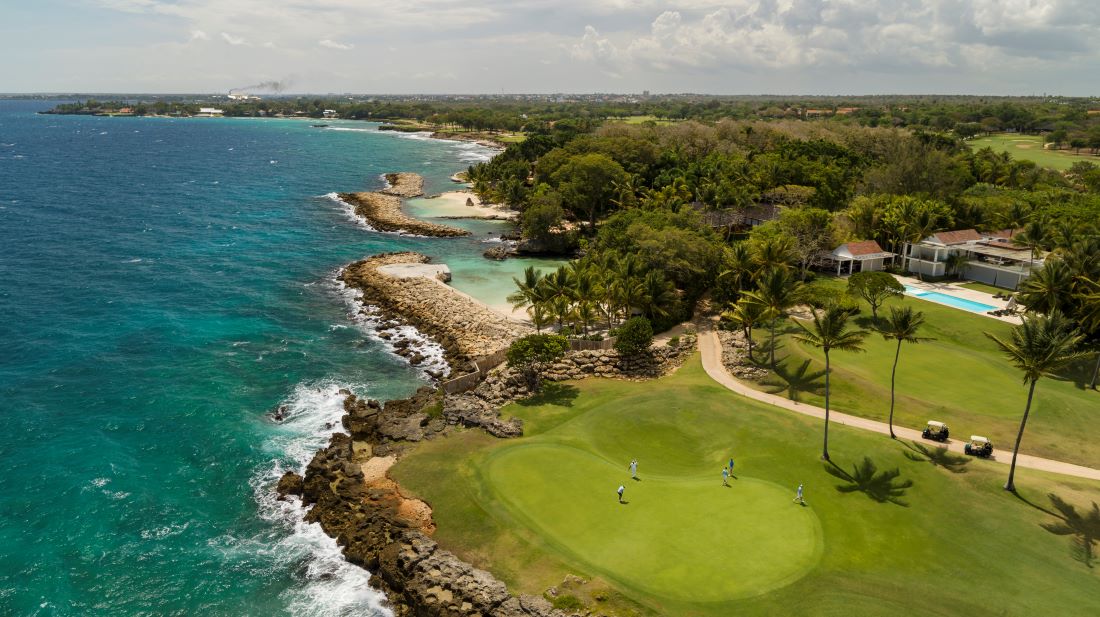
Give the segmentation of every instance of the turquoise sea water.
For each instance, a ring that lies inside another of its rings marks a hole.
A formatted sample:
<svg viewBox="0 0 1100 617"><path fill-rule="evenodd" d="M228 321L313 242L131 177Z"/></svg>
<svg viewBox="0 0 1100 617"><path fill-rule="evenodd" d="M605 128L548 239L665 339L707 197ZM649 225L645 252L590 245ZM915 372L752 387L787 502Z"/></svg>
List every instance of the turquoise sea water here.
<svg viewBox="0 0 1100 617"><path fill-rule="evenodd" d="M333 277L342 264L379 251L416 249L453 265L457 286L498 304L522 261L491 264L479 255L503 223L463 221L476 235L459 239L425 239L370 232L326 193L377 188L385 171L411 170L425 175L429 193L450 189L449 175L490 153L474 145L381 133L363 123L338 123L327 130L288 120L109 118L35 115L45 102L0 102L0 441L0 615L319 615L384 614L364 572L341 561L334 542L301 521L298 506L272 500L270 487L285 469L301 468L339 422L341 386L379 399L405 395L423 383L423 375L384 349ZM288 419L275 423L267 413L286 405Z"/></svg>

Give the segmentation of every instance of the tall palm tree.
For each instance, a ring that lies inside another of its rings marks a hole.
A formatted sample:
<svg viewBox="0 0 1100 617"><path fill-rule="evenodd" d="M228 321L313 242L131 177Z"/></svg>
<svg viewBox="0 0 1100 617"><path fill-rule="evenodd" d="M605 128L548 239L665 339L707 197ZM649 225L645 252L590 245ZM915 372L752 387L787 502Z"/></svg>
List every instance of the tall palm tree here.
<svg viewBox="0 0 1100 617"><path fill-rule="evenodd" d="M769 320L770 340L770 364L775 366L775 340L776 330L779 320L785 316L788 309L795 304L798 293L803 285L787 268L774 268L763 275L759 281L757 289L743 294L752 301L758 303L768 310L765 318Z"/></svg>
<svg viewBox="0 0 1100 617"><path fill-rule="evenodd" d="M821 313L814 309L812 323L808 325L799 319L795 322L801 327L802 332L794 336L795 340L823 350L825 359L825 421L822 459L828 461L830 457L828 451L828 433L830 413L830 350L863 352L862 342L868 333L862 330L849 330L848 326L849 312L834 304Z"/></svg>
<svg viewBox="0 0 1100 617"><path fill-rule="evenodd" d="M573 281L574 287L573 292L575 303L575 314L582 324L586 336L590 325L596 316L595 304L597 299L598 283L597 276L590 267L579 265L578 261L570 264L573 271Z"/></svg>
<svg viewBox="0 0 1100 617"><path fill-rule="evenodd" d="M533 267L527 267L524 271L524 277L522 281L513 277L517 290L505 298L516 309L527 307L527 312L533 316L533 308L536 303L538 294L537 288L543 277L541 271L537 270ZM534 320L538 332L542 331L541 328L540 320Z"/></svg>
<svg viewBox="0 0 1100 617"><path fill-rule="evenodd" d="M1040 269L1034 271L1020 286L1018 294L1018 301L1029 310L1047 314L1057 311L1062 311L1068 306L1075 283L1073 273L1062 259L1048 259Z"/></svg>
<svg viewBox="0 0 1100 617"><path fill-rule="evenodd" d="M947 273L959 277L964 269L970 261L968 254L963 252L954 252L948 254L945 263Z"/></svg>
<svg viewBox="0 0 1100 617"><path fill-rule="evenodd" d="M918 336L919 331L925 322L923 312L915 311L910 307L897 308L892 306L889 316L884 324L877 329L885 340L896 340L897 344L891 376L891 394L889 418L888 422L890 437L896 439L893 429L892 421L894 416L895 402L896 371L900 356L900 352L903 342L917 343L933 339Z"/></svg>
<svg viewBox="0 0 1100 617"><path fill-rule="evenodd" d="M993 340L1013 365L1023 372L1023 382L1029 387L1027 401L1015 443L1008 479L1004 487L1008 491L1015 492L1014 476L1018 452L1029 415L1037 382L1043 377L1051 377L1059 368L1085 355L1076 348L1081 339L1070 323L1061 313L1056 312L1050 315L1039 315L1026 318L1022 324L1012 329L1010 340L1003 340L989 333L985 335Z"/></svg>
<svg viewBox="0 0 1100 617"><path fill-rule="evenodd" d="M790 239L786 236L771 236L766 237L754 246L753 259L756 263L757 269L762 270L788 269L795 260L793 248Z"/></svg>
<svg viewBox="0 0 1100 617"><path fill-rule="evenodd" d="M573 271L567 266L563 265L546 276L543 280L552 298L551 305L551 311L557 319L559 332L563 326L563 322L569 315L572 308L574 293Z"/></svg>
<svg viewBox="0 0 1100 617"><path fill-rule="evenodd" d="M1011 242L1016 245L1029 248L1031 252L1031 259L1032 265L1037 258L1038 252L1047 245L1052 231L1044 219L1036 218L1027 223L1027 225L1019 232L1014 234L1011 238Z"/></svg>
<svg viewBox="0 0 1100 617"><path fill-rule="evenodd" d="M727 261L729 268L720 272L718 277L718 281L729 281L735 288L739 294L750 287L757 268L747 242L738 242L727 251Z"/></svg>
<svg viewBox="0 0 1100 617"><path fill-rule="evenodd" d="M640 306L645 317L651 321L657 317L664 317L670 314L668 308L678 300L675 284L668 280L660 270L649 270L641 281L644 292Z"/></svg>
<svg viewBox="0 0 1100 617"><path fill-rule="evenodd" d="M755 361L753 356L754 344L752 333L754 327L766 318L768 311L767 307L747 297L743 297L727 310L722 313L721 317L731 322L742 329L746 340L748 357L749 361Z"/></svg>

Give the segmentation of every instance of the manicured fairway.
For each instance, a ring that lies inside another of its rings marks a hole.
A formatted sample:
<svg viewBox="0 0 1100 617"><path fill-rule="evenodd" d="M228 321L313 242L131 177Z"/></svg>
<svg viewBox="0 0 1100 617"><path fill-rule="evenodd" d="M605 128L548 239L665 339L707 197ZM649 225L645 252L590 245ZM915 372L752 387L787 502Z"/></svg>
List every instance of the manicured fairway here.
<svg viewBox="0 0 1100 617"><path fill-rule="evenodd" d="M549 386L542 398L505 408L525 421L525 437L500 441L473 429L419 445L390 471L403 488L431 504L440 545L502 578L514 592L540 595L553 586L566 607L582 602L600 614L712 616L743 615L1100 615L1100 570L1083 565L1071 537L1053 534L1041 526L1057 522L1047 495L1053 493L1082 512L1100 498L1100 484L1022 469L1017 474L1020 498L1001 490L1007 469L1004 465L936 452L934 448L836 425L831 429L833 465L820 462L821 421L761 405L738 396L710 380L695 357L671 377L642 383L597 379ZM737 462L731 488L722 488L720 469L732 454ZM798 483L806 484L806 508L791 502ZM627 465L637 457L641 481L630 481ZM590 581L570 588L561 584L568 573ZM615 488L626 485L626 505L617 504Z"/></svg>
<svg viewBox="0 0 1100 617"><path fill-rule="evenodd" d="M974 434L989 436L998 447L1011 448L1027 396L1019 372L1005 361L985 331L1007 339L1012 325L921 299L907 298L889 301L879 315L888 314L890 306L909 306L924 313L927 324L922 335L936 340L913 345L903 344L897 375L897 396L895 423L912 428L920 428L929 420L945 421L959 439ZM1100 393L1084 388L1094 358L1059 378L1041 380L1021 450L1027 453L1100 468ZM865 339L865 353L833 353L832 402L833 409L885 422L889 412L890 378L896 343L874 334ZM804 361L811 360L811 372L825 369L822 353L783 336L777 358L789 357L786 366L796 368ZM819 406L823 405L822 378L818 377L815 388L803 386L798 399ZM856 326L871 328L870 311L865 305L863 312L855 321ZM767 349L766 331L757 332L758 351ZM762 389L775 392L780 384L773 376ZM795 333L797 326L788 321L784 330ZM826 279L820 284L841 285L845 283Z"/></svg>
<svg viewBox="0 0 1100 617"><path fill-rule="evenodd" d="M1032 161L1041 166L1059 170L1068 170L1076 161L1091 161L1095 163L1100 163L1100 157L1089 154L1085 148L1081 150L1082 154L1074 154L1072 150L1045 150L1043 137L1034 135L1014 134L996 134L972 139L967 141L971 148L977 150L988 146L996 152L1008 152L1015 159Z"/></svg>
<svg viewBox="0 0 1100 617"><path fill-rule="evenodd" d="M792 505L792 490L757 478L730 479L730 487L722 487L717 462L713 473L689 475L646 474L637 481L630 480L624 465L573 447L551 443L530 443L499 449L486 461L485 474L492 492L512 513L572 557L599 572L654 595L686 601L714 602L755 595L798 578L814 564L820 553L820 530L813 510ZM620 483L626 485L625 504L618 503L614 490ZM657 467L658 458L646 466Z"/></svg>

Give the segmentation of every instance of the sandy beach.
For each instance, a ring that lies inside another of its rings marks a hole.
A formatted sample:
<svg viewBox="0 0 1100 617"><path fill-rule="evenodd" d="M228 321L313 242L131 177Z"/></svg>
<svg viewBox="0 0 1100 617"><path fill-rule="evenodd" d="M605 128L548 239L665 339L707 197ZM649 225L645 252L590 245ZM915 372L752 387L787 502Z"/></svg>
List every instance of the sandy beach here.
<svg viewBox="0 0 1100 617"><path fill-rule="evenodd" d="M514 219L519 213L500 205L482 203L474 193L469 191L449 191L437 196L423 199L417 201L413 204L423 209L422 215L437 218L452 218L475 219L508 220ZM474 205L467 205L468 198Z"/></svg>

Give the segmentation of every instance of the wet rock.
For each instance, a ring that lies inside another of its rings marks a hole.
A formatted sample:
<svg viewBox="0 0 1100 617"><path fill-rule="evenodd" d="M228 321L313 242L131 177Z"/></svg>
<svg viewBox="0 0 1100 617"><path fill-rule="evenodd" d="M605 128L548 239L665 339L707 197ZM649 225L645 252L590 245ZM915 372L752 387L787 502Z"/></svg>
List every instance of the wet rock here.
<svg viewBox="0 0 1100 617"><path fill-rule="evenodd" d="M287 471L280 479L276 487L276 491L280 499L284 499L291 495L302 496L304 489L304 479L298 474L292 471Z"/></svg>
<svg viewBox="0 0 1100 617"><path fill-rule="evenodd" d="M483 256L489 259L500 261L507 259L513 252L510 247L503 245L499 245L490 248L483 252Z"/></svg>

